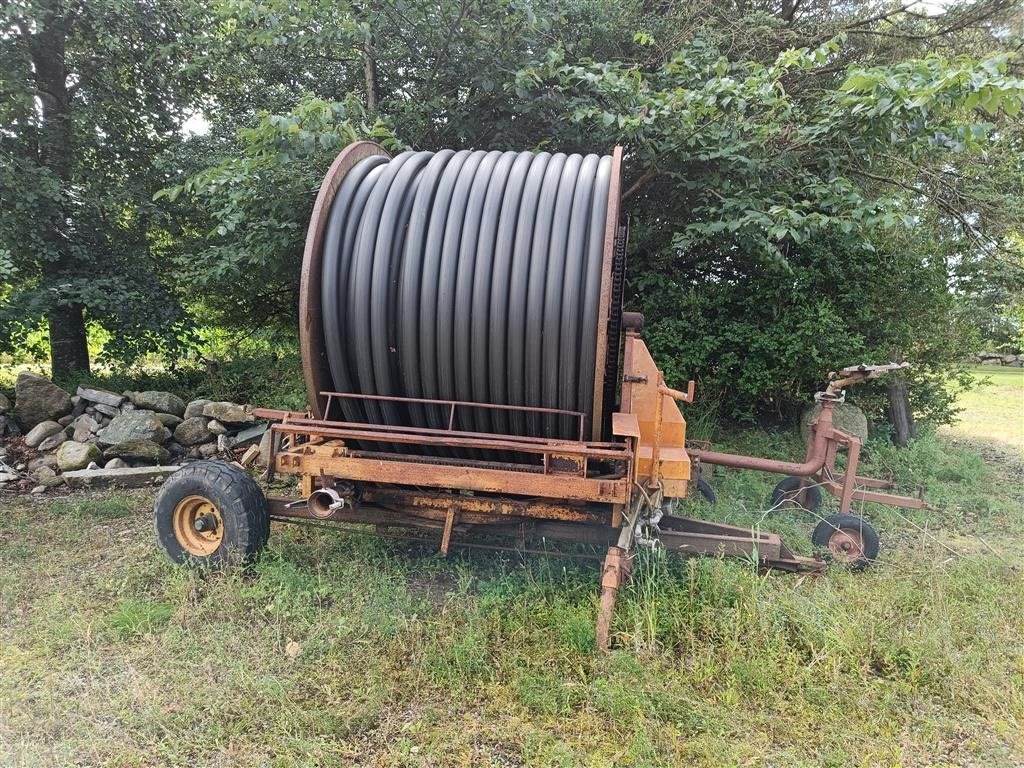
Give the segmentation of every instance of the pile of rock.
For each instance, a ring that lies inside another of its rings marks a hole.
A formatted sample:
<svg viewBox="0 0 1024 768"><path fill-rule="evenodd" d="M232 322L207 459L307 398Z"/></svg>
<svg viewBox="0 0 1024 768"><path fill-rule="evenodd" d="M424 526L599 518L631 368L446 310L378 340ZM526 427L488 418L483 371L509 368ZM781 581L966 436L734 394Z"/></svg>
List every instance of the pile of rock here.
<svg viewBox="0 0 1024 768"><path fill-rule="evenodd" d="M265 454L269 452L269 434L266 423L258 422L246 405L197 399L187 403L173 393L158 391L127 391L120 394L96 388L79 387L73 396L45 378L25 371L18 376L13 407L5 396L0 402L0 437L22 434L24 446L38 454L19 467L0 466L0 485L20 479L19 471L27 474L41 486L51 487L76 478L85 470L124 470L141 467L177 465L191 460L218 456L238 460L244 450L247 464L255 463L260 454L259 443Z"/></svg>
<svg viewBox="0 0 1024 768"><path fill-rule="evenodd" d="M969 361L983 365L997 365L1017 367L1024 367L1024 355L1020 355L992 352L982 352L974 356Z"/></svg>

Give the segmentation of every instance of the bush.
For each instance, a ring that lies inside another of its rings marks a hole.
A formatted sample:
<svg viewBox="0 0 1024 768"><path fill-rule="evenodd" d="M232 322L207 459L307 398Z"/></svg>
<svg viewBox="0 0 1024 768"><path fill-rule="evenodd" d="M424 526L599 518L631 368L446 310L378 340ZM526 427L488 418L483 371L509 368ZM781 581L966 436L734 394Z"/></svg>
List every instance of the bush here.
<svg viewBox="0 0 1024 768"><path fill-rule="evenodd" d="M901 358L912 363L908 378L913 407L922 421L946 424L955 413L955 391L971 383L960 362L975 348L975 335L957 319L955 299L947 287L948 274L943 259L927 260L910 251L869 251L835 240L819 240L789 253L790 270L765 266L751 280L725 256L713 268L689 280L661 277L649 258L641 256L634 272L641 275L632 288L648 320L645 336L669 381L678 384L695 377L725 418L793 423L823 385L829 372L858 363L882 363ZM882 383L872 383L850 390L850 399L865 410L872 421L883 421L886 401Z"/></svg>

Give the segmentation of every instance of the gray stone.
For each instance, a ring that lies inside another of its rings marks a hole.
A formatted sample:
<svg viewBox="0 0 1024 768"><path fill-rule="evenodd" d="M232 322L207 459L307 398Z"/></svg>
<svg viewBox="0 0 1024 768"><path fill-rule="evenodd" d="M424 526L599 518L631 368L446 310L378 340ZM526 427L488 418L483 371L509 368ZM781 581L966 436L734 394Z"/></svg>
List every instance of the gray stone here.
<svg viewBox="0 0 1024 768"><path fill-rule="evenodd" d="M202 416L204 407L212 401L205 399L197 399L189 402L183 415L185 419Z"/></svg>
<svg viewBox="0 0 1024 768"><path fill-rule="evenodd" d="M57 419L57 422L62 426L66 427L71 424L74 418L71 414L69 414Z"/></svg>
<svg viewBox="0 0 1024 768"><path fill-rule="evenodd" d="M77 395L81 398L96 404L101 404L116 408L120 406L126 398L124 396L106 390L95 388L88 388L79 386L77 390Z"/></svg>
<svg viewBox="0 0 1024 768"><path fill-rule="evenodd" d="M70 395L45 378L26 371L20 372L16 382L14 416L22 428L30 428L42 422L59 418L72 410Z"/></svg>
<svg viewBox="0 0 1024 768"><path fill-rule="evenodd" d="M6 414L10 410L11 406L10 401L8 397L2 393L0 393L0 414Z"/></svg>
<svg viewBox="0 0 1024 768"><path fill-rule="evenodd" d="M149 440L161 444L165 438L164 425L157 419L152 411L138 410L115 417L108 426L99 431L97 435L97 442L102 446L111 446L131 440Z"/></svg>
<svg viewBox="0 0 1024 768"><path fill-rule="evenodd" d="M997 357L991 358L985 358L981 360L981 365L993 365L998 366L1002 364L1001 358Z"/></svg>
<svg viewBox="0 0 1024 768"><path fill-rule="evenodd" d="M63 442L58 449L56 455L58 467L62 472L77 470L86 468L90 462L97 461L101 456L100 450L93 444L72 441Z"/></svg>
<svg viewBox="0 0 1024 768"><path fill-rule="evenodd" d="M215 419L211 419L207 426L211 433L219 436L228 434L228 428Z"/></svg>
<svg viewBox="0 0 1024 768"><path fill-rule="evenodd" d="M268 428L268 424L264 423L260 423L255 426L245 429L237 433L231 443L232 447L243 447L249 444L253 444L261 441Z"/></svg>
<svg viewBox="0 0 1024 768"><path fill-rule="evenodd" d="M121 413L127 413L135 411L137 408L133 402L127 401L120 406L119 411Z"/></svg>
<svg viewBox="0 0 1024 768"><path fill-rule="evenodd" d="M217 443L206 443L198 447L199 455L204 458L210 458L218 454L218 450Z"/></svg>
<svg viewBox="0 0 1024 768"><path fill-rule="evenodd" d="M229 402L210 402L205 405L203 409L203 415L209 418L217 420L226 425L237 426L254 423L255 419L251 413L247 412L243 406Z"/></svg>
<svg viewBox="0 0 1024 768"><path fill-rule="evenodd" d="M1002 364L1007 365L1017 362L1017 356L1012 354L1006 354L1001 357Z"/></svg>
<svg viewBox="0 0 1024 768"><path fill-rule="evenodd" d="M173 435L175 440L184 446L195 446L200 444L209 442L214 439L214 435L210 431L207 426L208 420L202 417L191 417L185 419L182 423L175 428Z"/></svg>
<svg viewBox="0 0 1024 768"><path fill-rule="evenodd" d="M56 469L58 465L56 456L52 454L45 454L31 460L27 464L27 469L30 473L43 467L47 467L51 469Z"/></svg>
<svg viewBox="0 0 1024 768"><path fill-rule="evenodd" d="M16 473L4 471L0 471L0 483L12 482L20 479L20 476Z"/></svg>
<svg viewBox="0 0 1024 768"><path fill-rule="evenodd" d="M38 445L37 449L41 452L51 451L59 447L66 440L67 436L63 430L47 437Z"/></svg>
<svg viewBox="0 0 1024 768"><path fill-rule="evenodd" d="M63 429L62 425L55 421L44 421L37 424L29 431L25 437L25 442L28 447L35 448L39 448L40 444L47 438L57 433L62 433Z"/></svg>
<svg viewBox="0 0 1024 768"><path fill-rule="evenodd" d="M833 412L833 423L835 427L849 434L859 438L862 442L868 439L868 424L866 416L862 410L849 403L836 403ZM805 410L800 420L800 431L805 443L809 441L810 435L810 423L818 418L821 412L822 404L817 402L814 406Z"/></svg>
<svg viewBox="0 0 1024 768"><path fill-rule="evenodd" d="M93 486L102 487L116 486L125 487L138 487L158 483L181 467L176 465L164 467L146 467L132 468L128 467L111 469L105 468L94 470L81 470L65 473L63 477L68 486L74 488L80 488Z"/></svg>
<svg viewBox="0 0 1024 768"><path fill-rule="evenodd" d="M104 458L109 459L119 458L126 460L160 464L166 463L170 457L170 453L164 447L151 440L137 439L122 442L108 448L103 453Z"/></svg>
<svg viewBox="0 0 1024 768"><path fill-rule="evenodd" d="M111 406L104 404L96 404L93 408L93 412L105 415L111 417L115 417L120 414L120 410L116 407Z"/></svg>
<svg viewBox="0 0 1024 768"><path fill-rule="evenodd" d="M44 493L48 488L44 485L39 485L32 488L30 492L31 494L38 495Z"/></svg>
<svg viewBox="0 0 1024 768"><path fill-rule="evenodd" d="M114 469L125 468L129 467L129 464L121 458L112 458L105 463L104 468L107 469Z"/></svg>
<svg viewBox="0 0 1024 768"><path fill-rule="evenodd" d="M183 420L182 418L176 415L168 413L156 413L155 416L166 427L172 430L178 426Z"/></svg>
<svg viewBox="0 0 1024 768"><path fill-rule="evenodd" d="M46 467L40 467L33 475L34 479L40 484L48 488L57 486L63 484L64 481L62 476L57 474L52 468Z"/></svg>
<svg viewBox="0 0 1024 768"><path fill-rule="evenodd" d="M83 414L76 419L73 423L74 430L72 435L72 439L80 443L88 442L99 429L99 425L93 417L87 414Z"/></svg>
<svg viewBox="0 0 1024 768"><path fill-rule="evenodd" d="M156 412L173 414L180 417L185 413L186 404L182 399L172 393L160 391L143 391L132 393L131 400L137 408Z"/></svg>
<svg viewBox="0 0 1024 768"><path fill-rule="evenodd" d="M272 444L272 432L268 429L264 434L259 445L260 452L259 465L264 467L268 467L270 463L270 459Z"/></svg>

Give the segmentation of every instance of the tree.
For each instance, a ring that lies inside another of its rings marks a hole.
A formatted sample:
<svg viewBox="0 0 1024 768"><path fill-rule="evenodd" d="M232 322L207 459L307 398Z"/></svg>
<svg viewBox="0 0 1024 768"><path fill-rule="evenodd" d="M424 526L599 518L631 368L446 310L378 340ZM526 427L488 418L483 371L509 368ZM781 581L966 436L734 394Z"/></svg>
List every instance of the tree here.
<svg viewBox="0 0 1024 768"><path fill-rule="evenodd" d="M958 296L988 290L998 272L1012 294L1016 275L997 268L1012 237L1020 187L1019 142L1014 143L1022 92L1012 32L1021 9L1006 1L958 4L935 17L885 3L838 4L812 1L735 5L707 2L669 5L601 0L502 6L469 0L334 5L228 0L217 5L222 32L206 109L211 135L193 141L174 179L184 220L176 252L209 279L210 292L230 298L233 313L218 312L220 323L291 316L297 261L316 182L333 151L334 136L377 135L418 149L500 147L591 151L621 143L626 147L625 207L631 217L630 302L649 313L648 336L676 376L699 374L720 388L726 412L733 416L787 415L831 367L850 362L850 355L907 356L922 370L908 379L916 414L939 421L950 414L944 379L961 346L942 339L965 340ZM686 344L678 342L680 323L691 327L714 298L718 329ZM903 315L886 313L889 283L919 290ZM783 336L748 323L775 300L789 309L773 321ZM786 350L787 363L755 370L748 350ZM858 289L855 295L814 279L814 270ZM852 335L852 341L822 345L828 332ZM827 269L809 259L842 261L845 271ZM816 295L790 294L794 284L812 286ZM852 327L843 315L858 307L857 321Z"/></svg>
<svg viewBox="0 0 1024 768"><path fill-rule="evenodd" d="M172 344L184 318L176 301L159 279L160 269L154 257L160 246L148 239L156 211L150 201L161 179L152 171L156 157L179 140L179 123L202 81L202 7L186 2L136 2L128 0L12 0L0 11L0 83L3 90L0 111L0 251L4 256L0 343L12 349L43 322L48 329L52 374L58 379L88 370L87 325L94 322L114 332L110 352L127 358L163 342Z"/></svg>

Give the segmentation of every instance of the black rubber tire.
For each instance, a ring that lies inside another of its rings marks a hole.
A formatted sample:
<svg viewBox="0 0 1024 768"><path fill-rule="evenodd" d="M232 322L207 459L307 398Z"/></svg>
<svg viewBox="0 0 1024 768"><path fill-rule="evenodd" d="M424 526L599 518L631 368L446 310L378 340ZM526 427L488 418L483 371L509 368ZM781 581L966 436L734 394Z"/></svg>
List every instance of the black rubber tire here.
<svg viewBox="0 0 1024 768"><path fill-rule="evenodd" d="M253 478L243 470L228 463L217 461L200 461L187 465L173 474L164 482L154 502L154 525L158 543L167 556L175 563L213 566L238 562L250 562L265 546L269 537L270 523L265 495ZM220 512L224 527L223 540L217 550L205 557L197 557L183 548L173 532L172 515L180 501L192 495L202 496L214 504Z"/></svg>
<svg viewBox="0 0 1024 768"><path fill-rule="evenodd" d="M772 491L770 502L770 509L779 509L784 502L786 496L793 493L799 488L802 478L794 476L788 476L779 482ZM812 512L818 512L822 505L822 497L820 489L817 485L810 485L805 488L805 496L807 503L806 510Z"/></svg>
<svg viewBox="0 0 1024 768"><path fill-rule="evenodd" d="M812 544L817 548L822 550L826 559L830 559L828 544L830 538L838 530L848 530L857 531L862 538L863 550L863 556L846 564L851 570L860 571L868 567L878 556L880 549L880 538L876 529L867 521L860 516L849 513L840 513L823 518L815 528L811 536Z"/></svg>

